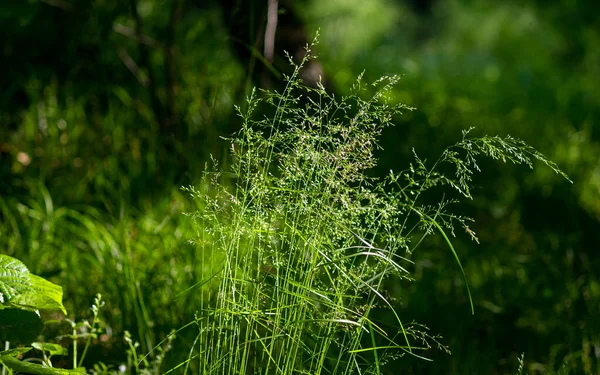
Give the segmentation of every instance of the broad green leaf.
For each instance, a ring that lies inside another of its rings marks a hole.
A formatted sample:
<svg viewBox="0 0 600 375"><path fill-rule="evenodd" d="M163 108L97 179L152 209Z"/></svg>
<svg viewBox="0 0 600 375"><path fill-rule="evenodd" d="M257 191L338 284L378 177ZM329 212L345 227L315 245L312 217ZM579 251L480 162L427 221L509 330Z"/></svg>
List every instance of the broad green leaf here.
<svg viewBox="0 0 600 375"><path fill-rule="evenodd" d="M6 304L17 295L27 290L31 283L29 276L30 272L24 264L17 259L4 255L0 255L0 304Z"/></svg>
<svg viewBox="0 0 600 375"><path fill-rule="evenodd" d="M4 351L0 351L0 359L4 357L14 357L16 358L25 353L26 353L32 349L32 347L22 347L18 348L15 348Z"/></svg>
<svg viewBox="0 0 600 375"><path fill-rule="evenodd" d="M29 344L37 338L43 328L43 324L41 318L36 312L19 309L4 309L0 311L0 342L9 341L14 344Z"/></svg>
<svg viewBox="0 0 600 375"><path fill-rule="evenodd" d="M18 360L15 356L11 355L3 355L4 352L0 352L0 362L9 368L16 372L29 374L40 375L80 375L85 374L85 370L80 368L73 370L61 369L43 366L43 365Z"/></svg>
<svg viewBox="0 0 600 375"><path fill-rule="evenodd" d="M62 303L62 288L38 276L31 274L25 265L18 260L6 255L0 255L0 309L11 307L30 310L59 310L66 314L66 310Z"/></svg>
<svg viewBox="0 0 600 375"><path fill-rule="evenodd" d="M62 288L38 276L31 274L29 274L30 281L31 283L27 291L19 295L15 296L11 303L19 307L28 308L39 310L60 310L66 315L66 310L62 303Z"/></svg>
<svg viewBox="0 0 600 375"><path fill-rule="evenodd" d="M35 342L31 344L35 349L48 353L50 356L57 355L61 355L65 356L68 355L68 350L64 347L60 345L51 343L45 343Z"/></svg>

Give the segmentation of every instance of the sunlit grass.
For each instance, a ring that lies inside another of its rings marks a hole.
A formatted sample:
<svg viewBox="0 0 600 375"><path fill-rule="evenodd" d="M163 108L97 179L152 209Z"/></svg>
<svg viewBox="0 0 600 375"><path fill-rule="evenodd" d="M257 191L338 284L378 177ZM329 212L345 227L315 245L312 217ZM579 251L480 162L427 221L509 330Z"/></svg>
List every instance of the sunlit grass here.
<svg viewBox="0 0 600 375"><path fill-rule="evenodd" d="M462 272L460 259L452 244L455 226L462 227L474 241L478 239L468 225L470 219L453 214L448 208L461 196L471 198L471 175L479 169L476 158L480 155L531 166L532 160L540 160L564 176L556 166L523 142L510 137L469 138L469 131L464 131L462 140L442 152L438 160L431 163L415 155L415 163L404 171L392 172L384 179L369 177L368 173L377 163L374 153L383 129L410 107L387 102L387 94L399 80L398 76L384 77L374 83L375 94L368 99L362 99L364 85L359 78L349 96L338 99L327 93L323 87L311 88L302 84L298 71L312 56L308 46L306 58L287 79L284 92L252 92L244 110L238 108L243 123L240 131L230 138L232 159L230 167L222 171L216 163L205 174L204 184L189 191L203 208L192 215L199 231L195 241L206 254L210 272L203 272L198 285L218 282L218 289L209 288L194 292L202 305L195 318L198 334L187 360L179 366L196 368L200 374L352 374L380 374L385 363L407 355L426 359L428 349L445 347L418 325L406 323L418 317L405 317L383 285L409 283L412 263L408 258L426 236L437 234L442 236ZM420 203L425 192L438 196L438 204L433 206ZM465 286L473 312L473 303L465 276ZM391 320L377 319L386 310Z"/></svg>

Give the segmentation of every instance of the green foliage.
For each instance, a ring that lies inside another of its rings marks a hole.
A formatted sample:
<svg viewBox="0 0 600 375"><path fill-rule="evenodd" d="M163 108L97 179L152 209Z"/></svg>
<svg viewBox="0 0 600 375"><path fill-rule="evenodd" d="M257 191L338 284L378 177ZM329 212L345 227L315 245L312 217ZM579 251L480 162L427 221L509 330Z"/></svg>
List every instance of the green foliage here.
<svg viewBox="0 0 600 375"><path fill-rule="evenodd" d="M229 170L214 169L205 173L205 182L200 189L188 189L204 208L193 215L201 235L195 241L205 252L212 268L201 276L200 286L219 281L218 291L203 287L196 292L203 305L195 318L198 334L185 367L197 359L198 371L204 374L282 373L380 374L388 362L408 355L423 359L424 352L432 346L446 348L414 322L409 325L386 285L407 283L413 263L407 258L427 236L440 231L462 269L460 261L447 233L454 235L454 225L461 225L476 240L475 234L467 226L468 218L453 214L448 207L457 200L446 199L445 187L455 190L460 196L471 198L471 174L478 169L479 155L530 166L536 158L566 178L555 164L526 144L511 137L467 138L468 132L463 132L463 140L445 150L432 165L415 154L416 165L381 179L367 175L378 164L374 154L384 128L390 125L395 116L412 108L390 102L389 96L400 77L384 77L372 84L374 93L368 100L362 99L365 89L360 76L349 95L338 100L321 86L314 88L303 85L299 73L303 65L313 57L307 47L307 56L287 80L283 93L268 91L251 93L244 111L238 110L243 121L241 130L230 139L232 160ZM430 193L437 195L439 203L434 206L423 204L421 197ZM268 114L263 117L255 115L259 110Z"/></svg>
<svg viewBox="0 0 600 375"><path fill-rule="evenodd" d="M25 353L32 348L20 348L15 351L4 352L0 352L0 363L18 373L22 373L38 375L68 375L85 374L85 371L77 370L69 370L43 366L41 365L17 359L17 356Z"/></svg>
<svg viewBox="0 0 600 375"><path fill-rule="evenodd" d="M6 255L0 255L0 310L2 319L0 325L0 341L7 341L14 338L18 341L26 341L39 334L42 327L39 316L39 310L59 310L66 314L66 310L62 303L62 288L38 276L31 274L26 266L18 260ZM26 352L31 348L0 351L0 363L14 371L43 375L66 374L72 373L72 371L49 369L39 365L20 361L16 357ZM50 350L55 355L56 350ZM47 346L44 350L48 350Z"/></svg>
<svg viewBox="0 0 600 375"><path fill-rule="evenodd" d="M520 354L522 355L518 358L519 367L518 365L517 375L524 375L523 370L524 372L524 354Z"/></svg>
<svg viewBox="0 0 600 375"><path fill-rule="evenodd" d="M441 222L442 234L421 242L414 235L421 231L441 232L434 223L447 217L436 213L442 196L449 210L454 194L438 185L420 196L418 205L427 216L412 215L414 265L401 264L419 283L399 283L388 277L382 286L404 322L416 318L444 337L453 354L426 352L434 363L400 361L416 373L439 374L513 372L518 352L528 354L524 371L535 374L600 372L599 349L600 259L596 253L600 212L598 161L599 45L596 1L410 1L294 1L294 9L306 25L322 28L320 60L328 86L349 97L352 80L366 67L365 81L393 72L406 74L387 94L391 104L408 103L419 108L393 119L397 126L383 130L376 168L367 174L381 177L412 160L414 148L427 169L434 165L442 148L454 143L461 130L475 125L478 134L508 134L526 140L562 166L577 183L561 184L549 168L537 168L532 172L479 160L480 174L466 183L473 200L451 210L477 220L454 221L457 237ZM91 2L77 1L26 1L0 6L0 29L3 36L0 114L0 249L21 260L35 273L63 286L65 306L74 317L85 316L95 291L107 298L106 332L130 331L139 339L138 352L145 353L204 304L197 294L215 296L221 280L218 273L225 259L222 252L207 250L205 245L186 242L198 232L209 238L202 227L194 227L179 212L197 210L178 190L180 185L194 184L209 151L222 161L217 137L237 130L233 108L249 85L242 72L257 70L253 64L238 61L230 46L245 43L228 35L228 27L237 27L235 17L224 19L215 2L172 1ZM110 334L101 340L102 351L88 353L89 361L106 360L93 371L104 373L118 371L109 359L126 361L128 345ZM181 331L169 358L173 364L185 356L195 336L189 327ZM473 296L475 316L458 319L469 304L455 259L459 256ZM30 328L29 338L37 335L42 321L33 312L17 326ZM4 309L0 311L0 334L15 342L5 317L21 311ZM391 324L397 317L381 308L371 317ZM279 23L276 48L284 48L289 33ZM442 162L440 174L454 177L455 166ZM258 25L264 21L257 12L242 15ZM425 11L413 11L412 4L431 4ZM454 251L440 251L447 236ZM231 187L233 179L224 171L223 185ZM260 44L241 46L260 54ZM461 161L467 150L455 149ZM364 85L365 95L378 88ZM255 120L266 105L258 105ZM210 185L199 188L215 194Z"/></svg>
<svg viewBox="0 0 600 375"><path fill-rule="evenodd" d="M181 325L190 317L187 307L195 305L190 295L175 297L194 282L196 269L192 265L199 263L193 246L186 242L195 234L191 222L180 213L193 208L178 188L165 198L148 203L143 209L135 210L123 202L120 208L115 208L120 216L115 217L89 205L58 206L44 185L27 184L28 194L0 198L0 210L6 220L0 221L0 231L6 235L0 236L0 240L9 255L21 257L35 273L47 275L54 280L60 280L65 290L65 306L77 317L89 311L90 289L100 293L112 303L107 308L112 312L105 317L107 323L116 333L128 329L134 337L140 337L141 351L147 351L155 345L158 337L168 335L173 325Z"/></svg>
<svg viewBox="0 0 600 375"><path fill-rule="evenodd" d="M62 303L62 288L40 277L30 273L27 267L20 261L9 256L0 254L0 309L10 308L14 308L37 311L38 310L59 310L66 314L66 310Z"/></svg>
<svg viewBox="0 0 600 375"><path fill-rule="evenodd" d="M16 309L6 309L0 310L0 341L6 341L5 350L0 352L0 365L2 365L2 375L8 369L12 375L13 372L41 375L53 375L86 374L86 369L82 366L92 342L99 340L100 336L105 334L105 326L100 317L100 310L105 306L99 293L92 304L92 319L76 322L66 319L70 325L73 332L69 335L59 336L57 340L70 339L72 344L72 363L73 369L69 370L54 367L51 360L52 356L65 356L69 354L67 348L57 343L41 342L30 342L39 335L41 328L41 320L38 311L32 312L30 305ZM130 333L126 331L124 338L129 347L127 353L129 360L127 365L123 365L118 371L112 369L100 362L93 365L93 374L117 374L130 373L152 375L160 374L161 366L164 360L164 356L171 348L171 342L176 335L171 334L165 345L156 347L154 354L138 360L138 351L139 343L132 341ZM13 273L13 279L22 281L25 276L21 275L26 269L22 263L13 258L3 255L2 264L6 269L19 269L20 273ZM23 360L19 358L33 349L37 349L43 355L42 364L31 363L31 359ZM15 343L23 343L31 346L12 349L8 349L9 340ZM81 354L78 353L78 342L85 339L85 345ZM13 281L5 283L9 287L17 283ZM11 301L19 294L15 293L11 295ZM36 329L25 325L26 324L34 325ZM31 321L32 314L36 320ZM38 293L44 293L42 288ZM49 323L57 323L57 321L50 321Z"/></svg>
<svg viewBox="0 0 600 375"><path fill-rule="evenodd" d="M439 252L437 246L423 246L414 272L419 281L396 295L406 301L407 309L436 331L444 334L453 350L453 356L438 355L430 367L414 365L414 372L432 374L512 372L514 357L525 351L528 372L535 375L558 372L567 361L570 373L598 373L600 369L598 310L600 302L597 246L600 215L599 143L600 93L598 84L600 40L598 33L597 2L587 0L574 3L535 1L488 1L386 2L384 11L360 23L365 31L375 30L371 44L359 44L339 31L352 24L350 17L362 9L347 10L349 1L310 1L307 5L308 23L322 30L320 60L338 92L344 92L355 75L366 69L367 76L374 77L391 72L404 73L402 83L391 93L395 101L409 103L419 109L397 119L397 127L386 130L382 139L378 175L411 158L414 147L422 158L435 160L440 149L453 142L459 131L474 126L480 134L510 135L525 140L560 165L576 183L572 185L563 182L547 168L537 168L532 172L510 167L498 169L491 162L481 161L482 173L474 179L476 199L462 207L476 221L470 225L484 246L456 239L474 296L481 296L476 317L458 321L453 317L463 309L456 303L464 299L451 288L458 276L451 272L454 258ZM426 11L417 12L409 4L431 4ZM378 27L393 16L393 22L384 32ZM327 20L322 18L318 11L327 7ZM339 27L340 19L350 21Z"/></svg>

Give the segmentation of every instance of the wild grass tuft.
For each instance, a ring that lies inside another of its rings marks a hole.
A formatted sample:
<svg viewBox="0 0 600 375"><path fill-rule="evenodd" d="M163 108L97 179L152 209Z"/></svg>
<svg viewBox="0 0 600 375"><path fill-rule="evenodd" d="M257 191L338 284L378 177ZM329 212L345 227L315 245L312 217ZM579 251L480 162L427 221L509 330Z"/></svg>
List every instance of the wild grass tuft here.
<svg viewBox="0 0 600 375"><path fill-rule="evenodd" d="M443 237L461 269L460 261L450 239L457 224L476 240L475 234L468 226L470 219L453 214L448 208L456 199L445 198L449 187L464 197L471 198L471 175L478 170L477 159L481 154L505 161L530 165L535 158L562 174L556 166L526 144L510 137L469 138L466 130L461 141L444 151L433 164L419 158L407 169L380 179L368 176L377 161L374 155L384 128L392 124L394 117L413 108L393 102L389 90L400 81L398 76L386 76L373 83L374 94L364 100L365 85L359 76L350 95L339 99L327 93L321 84L315 88L303 85L300 76L301 67L314 57L308 45L306 57L286 80L284 92L253 91L244 110L237 108L242 120L242 129L231 138L231 166L222 171L216 163L205 175L205 184L189 190L203 209L193 214L199 232L195 242L204 253L203 268L195 292L201 300L201 308L194 320L198 333L188 359L177 368L194 366L202 374L380 374L385 363L406 355L423 357L424 351L432 347L444 348L418 324L406 324L413 317L403 317L385 285L409 282L411 262L407 256L414 251L425 237L438 233ZM438 194L438 205L422 204L424 192Z"/></svg>

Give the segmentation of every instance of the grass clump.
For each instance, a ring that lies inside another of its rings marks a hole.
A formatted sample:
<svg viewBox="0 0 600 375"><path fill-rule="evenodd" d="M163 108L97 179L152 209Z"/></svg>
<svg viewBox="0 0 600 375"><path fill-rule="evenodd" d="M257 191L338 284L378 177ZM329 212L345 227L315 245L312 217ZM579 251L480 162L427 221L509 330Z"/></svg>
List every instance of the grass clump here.
<svg viewBox="0 0 600 375"><path fill-rule="evenodd" d="M300 69L312 56L307 46L307 55L287 80L284 92L251 92L246 110L238 109L243 123L240 131L230 138L232 159L230 167L222 171L217 165L205 175L205 184L189 190L203 209L192 215L199 229L196 243L205 253L201 278L196 290L201 300L201 309L194 320L198 333L187 362L180 364L188 369L193 363L201 374L380 374L387 362L406 355L423 357L423 351L433 347L446 348L420 326L407 322L387 285L410 281L410 255L426 236L440 233L463 270L451 240L456 225L461 226L476 240L475 233L467 227L470 219L453 214L448 208L456 199L445 198L453 190L459 196L471 198L470 187L472 172L478 170L477 157L482 154L506 161L531 165L532 160L540 159L561 175L559 169L535 150L517 139L494 137L469 138L466 130L461 141L444 151L436 162L430 164L415 155L416 162L402 172L392 172L384 179L370 177L369 172L376 164L375 152L383 129L392 124L394 117L413 108L392 102L391 89L400 80L398 76L383 77L368 90L359 77L349 96L338 99L326 92L323 86L308 87L301 82ZM427 205L430 195L437 196L437 205ZM364 92L375 92L367 99L363 99Z"/></svg>

